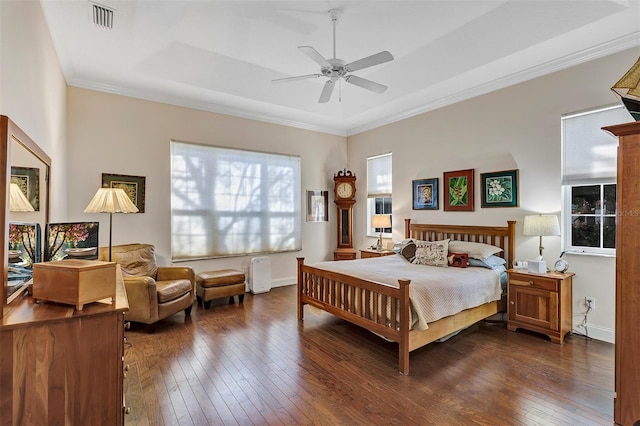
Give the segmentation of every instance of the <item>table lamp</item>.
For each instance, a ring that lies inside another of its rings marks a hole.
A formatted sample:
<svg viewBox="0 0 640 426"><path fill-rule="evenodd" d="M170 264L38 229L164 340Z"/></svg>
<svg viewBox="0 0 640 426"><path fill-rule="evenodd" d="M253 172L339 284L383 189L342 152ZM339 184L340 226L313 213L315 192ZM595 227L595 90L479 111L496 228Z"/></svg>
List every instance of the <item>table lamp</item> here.
<svg viewBox="0 0 640 426"><path fill-rule="evenodd" d="M537 260L542 261L543 257L543 253L542 236L556 236L560 235L560 229L558 219L556 215L529 215L524 217L523 231L523 235L539 236L539 255Z"/></svg>
<svg viewBox="0 0 640 426"><path fill-rule="evenodd" d="M385 214L376 214L372 216L372 221L371 223L373 228L380 229L379 237L376 249L379 251L383 251L384 249L382 243L382 237L383 229L391 227L391 215Z"/></svg>

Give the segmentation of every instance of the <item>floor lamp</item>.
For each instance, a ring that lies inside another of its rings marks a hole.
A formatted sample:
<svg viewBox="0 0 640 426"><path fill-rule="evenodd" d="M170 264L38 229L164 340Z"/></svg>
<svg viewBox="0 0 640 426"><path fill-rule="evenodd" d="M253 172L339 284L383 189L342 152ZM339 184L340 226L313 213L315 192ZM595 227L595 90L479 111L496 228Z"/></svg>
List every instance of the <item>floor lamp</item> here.
<svg viewBox="0 0 640 426"><path fill-rule="evenodd" d="M109 261L112 261L112 217L113 213L137 213L138 209L122 188L99 188L87 207L83 212L90 213L110 213L109 232Z"/></svg>

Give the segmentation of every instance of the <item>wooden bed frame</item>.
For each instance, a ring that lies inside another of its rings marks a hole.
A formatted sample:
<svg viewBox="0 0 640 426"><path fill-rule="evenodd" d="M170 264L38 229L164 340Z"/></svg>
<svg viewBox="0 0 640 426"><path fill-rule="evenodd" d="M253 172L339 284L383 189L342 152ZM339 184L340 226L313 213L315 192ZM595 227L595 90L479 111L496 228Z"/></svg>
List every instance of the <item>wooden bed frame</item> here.
<svg viewBox="0 0 640 426"><path fill-rule="evenodd" d="M304 305L308 304L367 329L399 344L399 372L405 375L409 373L409 352L505 310L503 301L495 301L478 306L428 324L429 328L422 331L410 330L409 317L409 280L399 279L397 288L379 282L369 281L344 274L327 271L304 264L304 258L298 257L298 319L303 321ZM446 239L486 243L500 247L504 250L500 255L505 258L508 267L512 267L515 242L514 237L515 221L508 221L506 226L474 226L411 224L411 219L405 219L405 237L428 241L434 241ZM390 310L379 308L390 305Z"/></svg>

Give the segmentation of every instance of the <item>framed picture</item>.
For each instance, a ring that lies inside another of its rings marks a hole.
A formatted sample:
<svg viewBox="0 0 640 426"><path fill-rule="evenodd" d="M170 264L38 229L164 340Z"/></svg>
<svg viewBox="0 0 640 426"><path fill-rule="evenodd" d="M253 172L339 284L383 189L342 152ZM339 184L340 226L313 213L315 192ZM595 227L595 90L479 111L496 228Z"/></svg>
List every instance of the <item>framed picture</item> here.
<svg viewBox="0 0 640 426"><path fill-rule="evenodd" d="M109 188L122 188L127 194L139 210L138 213L145 213L145 177L102 173L102 187Z"/></svg>
<svg viewBox="0 0 640 426"><path fill-rule="evenodd" d="M481 181L482 195L481 207L518 207L518 169L497 172L485 173L480 174Z"/></svg>
<svg viewBox="0 0 640 426"><path fill-rule="evenodd" d="M10 183L16 183L18 186L29 201L35 211L40 211L39 206L40 195L39 180L39 168L19 167L15 167L11 166L11 174Z"/></svg>
<svg viewBox="0 0 640 426"><path fill-rule="evenodd" d="M438 201L439 193L438 195L439 178L433 178L429 179L412 180L413 196L413 209L417 210L427 209L438 210Z"/></svg>
<svg viewBox="0 0 640 426"><path fill-rule="evenodd" d="M328 222L328 191L316 190L307 190L307 222Z"/></svg>
<svg viewBox="0 0 640 426"><path fill-rule="evenodd" d="M474 169L468 169L458 171L446 172L443 174L444 186L444 211L474 211Z"/></svg>

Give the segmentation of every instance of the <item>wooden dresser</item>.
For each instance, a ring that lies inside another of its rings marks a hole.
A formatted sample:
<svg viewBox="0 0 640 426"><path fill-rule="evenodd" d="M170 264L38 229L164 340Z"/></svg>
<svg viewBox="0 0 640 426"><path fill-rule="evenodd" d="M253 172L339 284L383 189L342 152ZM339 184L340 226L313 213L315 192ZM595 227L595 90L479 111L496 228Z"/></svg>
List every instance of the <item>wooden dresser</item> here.
<svg viewBox="0 0 640 426"><path fill-rule="evenodd" d="M617 424L634 425L640 420L640 333L638 329L640 321L640 199L637 192L640 185L640 121L603 128L619 138L617 174L617 215L616 250L616 312L615 335L615 387L614 420Z"/></svg>
<svg viewBox="0 0 640 426"><path fill-rule="evenodd" d="M36 424L41 425L124 425L123 381L124 377L124 312L128 310L126 294L121 280L117 280L117 295L114 305L99 302L88 304L80 311L71 306L46 302L35 303L32 297L22 296L6 306L0 327L0 425Z"/></svg>

